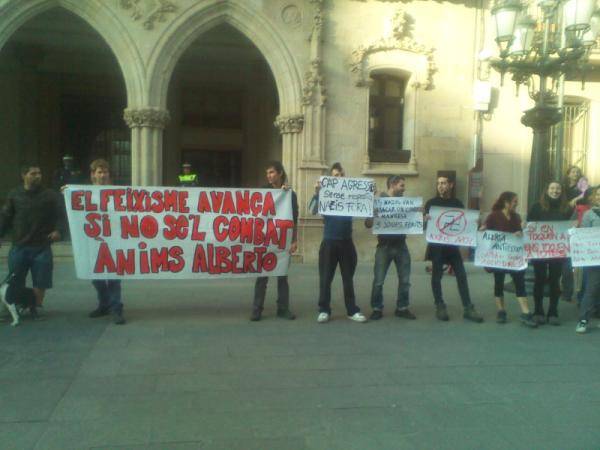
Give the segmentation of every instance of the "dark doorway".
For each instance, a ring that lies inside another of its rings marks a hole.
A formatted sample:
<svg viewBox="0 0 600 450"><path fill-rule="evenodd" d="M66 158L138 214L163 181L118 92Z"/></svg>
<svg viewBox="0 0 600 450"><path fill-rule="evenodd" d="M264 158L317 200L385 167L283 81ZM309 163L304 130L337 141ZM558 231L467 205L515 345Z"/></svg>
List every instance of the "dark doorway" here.
<svg viewBox="0 0 600 450"><path fill-rule="evenodd" d="M191 164L194 171L198 176L200 186L207 187L238 187L242 185L241 172L241 151L201 150L184 150L183 155L184 157L182 162L187 162Z"/></svg>

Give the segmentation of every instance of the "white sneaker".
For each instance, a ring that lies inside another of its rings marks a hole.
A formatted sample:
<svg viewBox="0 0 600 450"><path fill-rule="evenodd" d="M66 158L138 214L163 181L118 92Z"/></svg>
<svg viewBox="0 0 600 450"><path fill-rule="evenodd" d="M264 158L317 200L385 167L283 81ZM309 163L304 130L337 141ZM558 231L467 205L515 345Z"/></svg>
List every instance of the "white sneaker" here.
<svg viewBox="0 0 600 450"><path fill-rule="evenodd" d="M360 312L358 312L353 315L348 317L350 320L361 323L367 322L367 318Z"/></svg>
<svg viewBox="0 0 600 450"><path fill-rule="evenodd" d="M582 320L577 324L575 332L581 334L586 333L587 329L588 322L586 320Z"/></svg>
<svg viewBox="0 0 600 450"><path fill-rule="evenodd" d="M330 317L330 315L329 314L325 312L320 312L317 318L317 322L320 323L325 323L329 321Z"/></svg>

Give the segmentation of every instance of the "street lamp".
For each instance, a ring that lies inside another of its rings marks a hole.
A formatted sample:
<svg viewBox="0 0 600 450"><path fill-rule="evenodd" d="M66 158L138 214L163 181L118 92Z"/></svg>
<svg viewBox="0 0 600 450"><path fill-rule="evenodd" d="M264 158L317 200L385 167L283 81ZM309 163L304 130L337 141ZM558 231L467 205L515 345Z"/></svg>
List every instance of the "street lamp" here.
<svg viewBox="0 0 600 450"><path fill-rule="evenodd" d="M562 158L558 156L554 175L550 169L550 128L562 120L562 105L557 104L557 91L566 76L577 74L583 76L588 68L589 51L596 45L600 24L600 12L597 8L596 0L543 0L538 3L539 11L537 19L527 15L528 5L520 0L496 0L491 12L494 20L499 57L491 59L491 66L500 73L502 82L506 73L510 73L518 89L521 84L527 86L529 95L535 102L535 106L524 112L520 122L533 129L533 140L528 183L528 205L535 204L548 180L562 173L561 164ZM562 150L560 141L558 151Z"/></svg>

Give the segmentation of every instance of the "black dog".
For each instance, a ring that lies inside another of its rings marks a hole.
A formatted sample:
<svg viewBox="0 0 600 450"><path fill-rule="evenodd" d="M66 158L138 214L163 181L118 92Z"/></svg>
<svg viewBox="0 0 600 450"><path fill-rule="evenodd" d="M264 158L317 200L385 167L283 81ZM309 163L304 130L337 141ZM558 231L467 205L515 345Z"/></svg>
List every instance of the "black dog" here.
<svg viewBox="0 0 600 450"><path fill-rule="evenodd" d="M16 277L14 273L10 273L0 284L0 299L11 315L13 320L11 325L16 327L19 323L19 309L21 312L28 309L31 315L33 316L37 315L36 310L36 301L33 289L22 286L17 286L15 282Z"/></svg>

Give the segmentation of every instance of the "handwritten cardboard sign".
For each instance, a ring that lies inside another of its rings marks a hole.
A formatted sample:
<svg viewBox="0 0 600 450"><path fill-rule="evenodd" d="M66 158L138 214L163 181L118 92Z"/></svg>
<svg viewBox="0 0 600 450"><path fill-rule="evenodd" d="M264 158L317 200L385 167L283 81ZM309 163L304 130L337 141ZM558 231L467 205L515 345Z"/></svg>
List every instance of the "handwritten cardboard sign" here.
<svg viewBox="0 0 600 450"><path fill-rule="evenodd" d="M527 266L524 249L523 238L512 233L498 231L486 230L477 232L477 246L475 252L475 259L474 263L476 266L512 270L524 270Z"/></svg>
<svg viewBox="0 0 600 450"><path fill-rule="evenodd" d="M447 208L432 206L429 212L430 219L427 223L426 234L426 240L431 243L458 246L464 246L475 247L477 243L477 235L479 211L455 208Z"/></svg>
<svg viewBox="0 0 600 450"><path fill-rule="evenodd" d="M293 226L290 191L261 189L230 189L98 186L70 186L64 192L73 247L77 277L85 279L160 279L226 277L251 277L287 274Z"/></svg>
<svg viewBox="0 0 600 450"><path fill-rule="evenodd" d="M423 234L423 217L422 208L423 200L419 197L376 197L374 203L374 211L373 234Z"/></svg>
<svg viewBox="0 0 600 450"><path fill-rule="evenodd" d="M374 181L370 179L338 177L320 177L319 205L318 212L322 215L359 217L373 217L373 206L375 187Z"/></svg>
<svg viewBox="0 0 600 450"><path fill-rule="evenodd" d="M600 266L600 227L591 227L589 228L573 228L569 230L570 238L571 259L573 267L579 267Z"/></svg>
<svg viewBox="0 0 600 450"><path fill-rule="evenodd" d="M527 259L547 259L566 258L570 256L569 234L568 231L572 226L572 222L568 221L551 221L549 222L528 222L524 233L524 247Z"/></svg>

